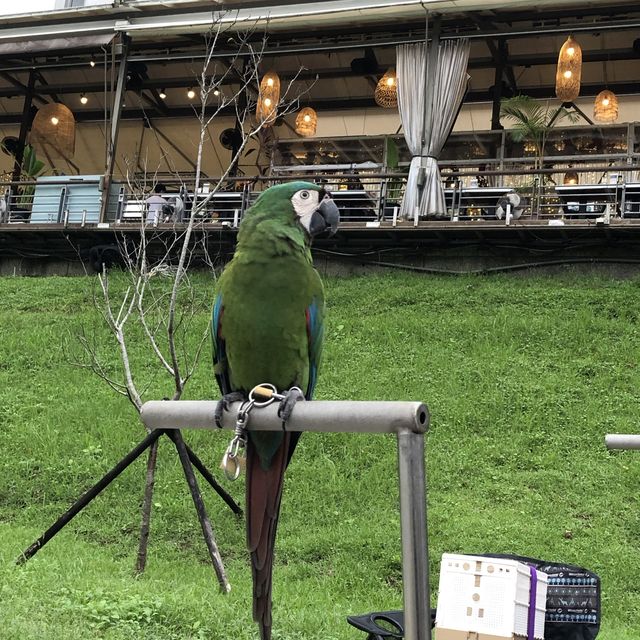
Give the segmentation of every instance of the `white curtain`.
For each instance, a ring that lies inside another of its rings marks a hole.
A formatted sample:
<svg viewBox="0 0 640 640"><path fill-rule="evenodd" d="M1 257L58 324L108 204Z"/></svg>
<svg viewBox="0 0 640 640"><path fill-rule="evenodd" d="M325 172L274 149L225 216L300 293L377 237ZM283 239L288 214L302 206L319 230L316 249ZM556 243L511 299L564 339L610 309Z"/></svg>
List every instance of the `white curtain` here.
<svg viewBox="0 0 640 640"><path fill-rule="evenodd" d="M440 42L434 52L423 43L397 46L397 73L399 110L405 137L412 156L410 168L400 213L402 218L446 213L445 199L437 160L456 118L467 85L468 77L466 72L470 46L468 39ZM424 171L424 187L419 189L419 176ZM428 62L430 55L432 62Z"/></svg>

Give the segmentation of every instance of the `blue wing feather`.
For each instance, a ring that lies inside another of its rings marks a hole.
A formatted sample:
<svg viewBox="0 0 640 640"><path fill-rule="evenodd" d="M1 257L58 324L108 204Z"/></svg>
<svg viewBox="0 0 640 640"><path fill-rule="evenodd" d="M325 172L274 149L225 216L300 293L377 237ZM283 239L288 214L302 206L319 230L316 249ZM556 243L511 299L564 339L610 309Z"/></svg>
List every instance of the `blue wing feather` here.
<svg viewBox="0 0 640 640"><path fill-rule="evenodd" d="M316 385L322 350L324 328L322 314L323 309L315 297L309 306L306 310L306 317L307 333L309 348L309 378L305 396L309 400L311 399Z"/></svg>
<svg viewBox="0 0 640 640"><path fill-rule="evenodd" d="M224 308L222 302L222 295L218 294L213 305L211 325L214 370L216 379L221 392L224 396L232 391L231 386L225 343L221 335L221 324L224 313Z"/></svg>

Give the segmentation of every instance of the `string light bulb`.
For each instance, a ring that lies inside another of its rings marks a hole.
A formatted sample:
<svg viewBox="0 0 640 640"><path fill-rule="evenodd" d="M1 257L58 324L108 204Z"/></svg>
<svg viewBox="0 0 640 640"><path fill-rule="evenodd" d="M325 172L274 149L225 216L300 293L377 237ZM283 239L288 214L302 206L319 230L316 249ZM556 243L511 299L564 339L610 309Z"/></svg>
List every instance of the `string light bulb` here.
<svg viewBox="0 0 640 640"><path fill-rule="evenodd" d="M83 93L82 95L81 93L80 100L81 104L85 105L88 103L88 99L86 95Z"/></svg>
<svg viewBox="0 0 640 640"><path fill-rule="evenodd" d="M89 64L92 68L96 66L96 62L94 56L91 56L91 58Z"/></svg>
<svg viewBox="0 0 640 640"><path fill-rule="evenodd" d="M189 88L187 92L187 97L190 99L194 99L195 97L195 91L192 89L194 88Z"/></svg>
<svg viewBox="0 0 640 640"><path fill-rule="evenodd" d="M159 95L160 99L165 100L167 96L166 94L166 90L163 88L162 88L159 93Z"/></svg>

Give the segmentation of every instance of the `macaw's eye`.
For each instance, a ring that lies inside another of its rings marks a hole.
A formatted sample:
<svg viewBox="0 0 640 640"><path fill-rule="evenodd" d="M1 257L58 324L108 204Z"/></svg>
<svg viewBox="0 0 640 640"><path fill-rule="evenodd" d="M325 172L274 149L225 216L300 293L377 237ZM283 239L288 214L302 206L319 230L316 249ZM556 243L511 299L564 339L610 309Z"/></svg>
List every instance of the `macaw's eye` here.
<svg viewBox="0 0 640 640"><path fill-rule="evenodd" d="M310 195L309 191L301 191L300 194L301 199L303 199L304 200L309 198L310 196Z"/></svg>

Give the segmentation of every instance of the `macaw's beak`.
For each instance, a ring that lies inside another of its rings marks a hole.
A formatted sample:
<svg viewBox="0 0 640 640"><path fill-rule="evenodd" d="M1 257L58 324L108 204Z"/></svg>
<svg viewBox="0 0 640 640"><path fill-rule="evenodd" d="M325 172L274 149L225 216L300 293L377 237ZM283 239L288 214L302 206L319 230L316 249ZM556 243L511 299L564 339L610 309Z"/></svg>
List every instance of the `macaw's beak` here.
<svg viewBox="0 0 640 640"><path fill-rule="evenodd" d="M325 231L329 231L330 236L336 233L340 219L339 209L327 193L321 201L317 209L312 215L309 228L310 235L314 237Z"/></svg>

